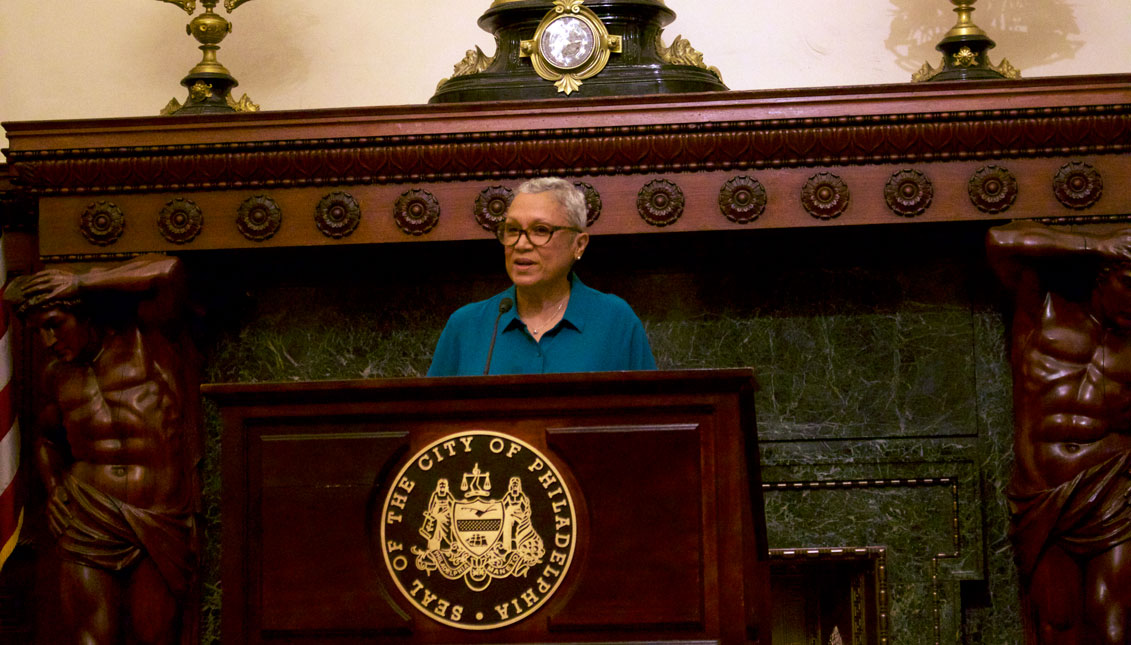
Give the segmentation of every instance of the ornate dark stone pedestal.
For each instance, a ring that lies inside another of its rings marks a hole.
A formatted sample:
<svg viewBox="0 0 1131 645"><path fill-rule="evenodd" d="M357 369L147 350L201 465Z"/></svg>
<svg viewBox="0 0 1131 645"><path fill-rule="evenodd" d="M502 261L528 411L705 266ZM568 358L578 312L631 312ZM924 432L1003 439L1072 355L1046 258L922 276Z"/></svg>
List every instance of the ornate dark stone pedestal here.
<svg viewBox="0 0 1131 645"><path fill-rule="evenodd" d="M926 63L912 77L913 82L938 81L1004 79L1020 79L1020 72L1004 59L996 66L990 62L988 51L997 45L986 33L973 22L972 17L976 0L951 0L958 18L957 23L944 36L935 48L944 55L940 65L937 69Z"/></svg>
<svg viewBox="0 0 1131 645"><path fill-rule="evenodd" d="M160 114L186 116L195 115L226 114L236 112L253 112L259 109L245 94L238 102L232 99L230 92L239 83L217 59L219 44L232 29L231 23L212 11L219 0L201 0L206 12L196 16L186 27L187 32L201 43L202 59L180 83L189 90L188 98L183 105L174 97L162 110ZM166 0L184 8L191 14L195 9L195 0ZM226 0L225 6L229 12L247 0Z"/></svg>
<svg viewBox="0 0 1131 645"><path fill-rule="evenodd" d="M1000 79L1010 78L990 62L988 51L996 46L995 42L985 34L960 35L943 38L935 48L942 53L944 66L941 72L930 79L933 81Z"/></svg>
<svg viewBox="0 0 1131 645"><path fill-rule="evenodd" d="M585 3L604 23L610 34L622 38L622 52L612 54L606 67L568 96L583 97L712 91L728 90L715 72L702 67L702 57L682 41L685 46L680 53L674 45L666 49L661 40L662 29L675 19L675 13L658 0L608 0ZM555 5L545 0L519 0L490 8L478 21L481 28L495 35L497 50L493 59L479 59L487 67L478 73L463 73L441 83L429 103L445 103L565 97L552 82L540 77L534 70L530 60L521 56L521 42L533 36L541 20Z"/></svg>
<svg viewBox="0 0 1131 645"><path fill-rule="evenodd" d="M183 106L176 110L176 114L180 116L207 114L230 114L238 111L227 101L232 88L239 84L230 74L216 73L191 73L180 82L189 90L189 97Z"/></svg>

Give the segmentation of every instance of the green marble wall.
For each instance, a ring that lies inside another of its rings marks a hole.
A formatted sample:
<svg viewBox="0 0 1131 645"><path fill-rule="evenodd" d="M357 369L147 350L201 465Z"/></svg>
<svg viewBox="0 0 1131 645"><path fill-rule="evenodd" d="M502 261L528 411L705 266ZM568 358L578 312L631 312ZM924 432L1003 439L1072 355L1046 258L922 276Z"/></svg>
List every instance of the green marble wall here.
<svg viewBox="0 0 1131 645"><path fill-rule="evenodd" d="M1001 297L983 259L984 225L919 225L818 230L596 237L578 271L587 284L625 297L642 317L661 368L754 366L760 387L756 400L770 548L882 546L886 552L890 644L957 643L1015 644L1021 639L1003 493L1009 470L1011 416ZM507 285L497 244L484 243L418 244L188 258L207 323L200 329L209 382L360 378L422 375L447 315L462 303L489 296ZM210 565L212 584L205 613L213 627L219 608L216 568L218 477L215 451L209 459Z"/></svg>

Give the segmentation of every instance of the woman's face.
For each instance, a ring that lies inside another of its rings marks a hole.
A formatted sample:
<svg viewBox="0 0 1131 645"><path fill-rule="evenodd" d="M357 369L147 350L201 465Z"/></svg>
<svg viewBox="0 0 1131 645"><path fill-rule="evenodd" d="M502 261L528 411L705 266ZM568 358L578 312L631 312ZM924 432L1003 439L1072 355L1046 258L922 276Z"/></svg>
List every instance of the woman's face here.
<svg viewBox="0 0 1131 645"><path fill-rule="evenodd" d="M516 245L505 247L506 270L512 281L517 287L524 288L549 286L565 280L575 260L585 251L589 237L587 233L558 229L544 246L534 246L526 235L521 235ZM572 226L563 210L548 193L527 194L522 193L515 196L507 212L506 220L526 230L537 224L546 224L552 226Z"/></svg>

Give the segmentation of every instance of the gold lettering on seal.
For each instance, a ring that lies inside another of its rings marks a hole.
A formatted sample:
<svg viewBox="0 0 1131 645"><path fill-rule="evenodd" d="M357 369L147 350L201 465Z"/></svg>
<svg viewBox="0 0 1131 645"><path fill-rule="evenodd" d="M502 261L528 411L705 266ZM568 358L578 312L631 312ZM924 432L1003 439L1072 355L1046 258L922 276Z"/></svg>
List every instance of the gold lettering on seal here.
<svg viewBox="0 0 1131 645"><path fill-rule="evenodd" d="M561 585L571 562L576 542L577 521L568 484L551 461L530 443L502 433L482 430L453 433L428 444L406 460L406 465L389 481L379 519L380 535L375 544L380 545L390 577L414 608L429 618L455 628L480 630L510 625L536 613Z"/></svg>

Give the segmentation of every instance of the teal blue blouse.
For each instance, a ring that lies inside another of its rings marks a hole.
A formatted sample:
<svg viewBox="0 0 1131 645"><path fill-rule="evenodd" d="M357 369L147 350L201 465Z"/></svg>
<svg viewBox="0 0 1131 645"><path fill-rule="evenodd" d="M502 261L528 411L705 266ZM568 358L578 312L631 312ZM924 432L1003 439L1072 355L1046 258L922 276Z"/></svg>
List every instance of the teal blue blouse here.
<svg viewBox="0 0 1131 645"><path fill-rule="evenodd" d="M625 301L617 296L600 292L582 284L575 274L571 274L571 295L562 320L535 342L514 308L501 315L489 374L523 374L641 370L656 369L649 343L640 320ZM463 306L451 315L439 340L427 375L435 376L483 375L495 321L502 298L516 299L514 285L489 299Z"/></svg>

